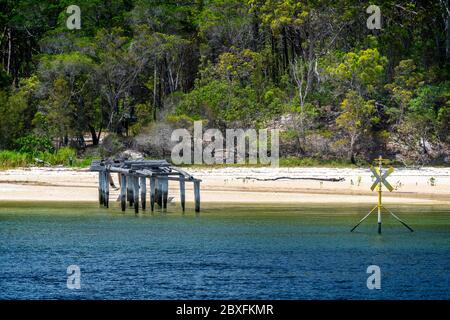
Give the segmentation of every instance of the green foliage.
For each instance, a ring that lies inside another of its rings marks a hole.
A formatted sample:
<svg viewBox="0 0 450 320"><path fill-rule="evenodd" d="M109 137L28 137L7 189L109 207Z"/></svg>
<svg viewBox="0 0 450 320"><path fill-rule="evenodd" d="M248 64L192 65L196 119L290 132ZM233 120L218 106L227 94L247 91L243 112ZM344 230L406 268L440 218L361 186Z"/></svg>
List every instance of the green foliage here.
<svg viewBox="0 0 450 320"><path fill-rule="evenodd" d="M68 147L64 147L57 150L56 153L42 153L43 157L42 161L43 160L52 164L62 164L66 166L69 166L71 162L76 159L77 154L75 149Z"/></svg>
<svg viewBox="0 0 450 320"><path fill-rule="evenodd" d="M364 131L368 130L370 125L375 123L380 120L375 116L375 110L374 101L366 101L354 91L349 91L346 96L341 105L342 113L337 117L336 121L337 125L347 130L353 134L359 131Z"/></svg>
<svg viewBox="0 0 450 320"><path fill-rule="evenodd" d="M349 91L346 96L341 105L342 112L336 119L336 124L346 133L346 137L348 140L348 151L350 160L355 164L355 153L357 144L363 136L370 132L372 125L380 121L379 120L375 113L375 107L373 99L367 101L356 92L354 91Z"/></svg>
<svg viewBox="0 0 450 320"><path fill-rule="evenodd" d="M349 89L357 91L359 94L364 96L373 94L377 88L381 83L383 76L384 68L387 62L387 58L381 55L377 48L368 48L370 49L361 50L344 54L338 63L330 65L326 69L332 78L336 81L339 86L344 87L340 90L345 91Z"/></svg>
<svg viewBox="0 0 450 320"><path fill-rule="evenodd" d="M69 156L50 152L49 142L62 147L78 140L78 150L85 148L84 138L88 133L96 145L102 132L108 134L101 149L102 155L112 155L122 149L127 136L141 136L165 133L170 126L190 128L196 119L218 128L280 126L288 155L318 156L324 159L369 157L372 151L387 152L422 162L446 158L449 152L449 77L448 7L444 1L406 1L399 6L391 0L379 1L383 17L382 30L376 31L366 29L366 3L360 1L290 0L226 0L188 1L138 0L123 1L78 0L82 15L82 30L67 30L65 23L68 16L65 9L73 3L69 0L55 1L18 0L2 2L0 13L1 46L0 85L0 149L19 149L26 153L10 156L12 164L34 162L23 155L38 154L52 163L61 163ZM147 127L157 127L160 122L163 129L148 132ZM150 137L154 142L162 137Z"/></svg>
<svg viewBox="0 0 450 320"><path fill-rule="evenodd" d="M163 32L170 34L188 34L193 31L194 20L197 19L198 13L199 2L193 1L175 1L153 0L136 0L130 14L133 24L145 24L149 26L151 30L162 33Z"/></svg>
<svg viewBox="0 0 450 320"><path fill-rule="evenodd" d="M215 124L221 126L228 122L238 122L245 126L254 123L262 123L273 115L279 113L282 107L282 94L277 88L267 88L262 97L258 95L258 91L250 85L242 86L238 83L221 80L212 80L208 84L199 87L187 94L176 110L178 114L187 114L191 116L195 119L208 119L211 124Z"/></svg>
<svg viewBox="0 0 450 320"><path fill-rule="evenodd" d="M42 95L46 103L45 107L41 108L40 113L36 121L45 122L46 129L48 135L61 137L67 135L72 135L79 136L89 129L89 126L97 126L99 119L99 110L95 95L94 78L93 72L94 64L91 58L78 52L73 52L54 55L45 55L41 57L38 73L40 80L40 84Z"/></svg>
<svg viewBox="0 0 450 320"><path fill-rule="evenodd" d="M3 169L18 167L25 167L32 163L32 157L30 154L17 152L18 151L1 150L0 153L0 168Z"/></svg>
<svg viewBox="0 0 450 320"><path fill-rule="evenodd" d="M249 83L251 80L255 81L255 79L251 79L257 77L258 68L262 60L261 55L248 49L246 49L241 52L233 53L230 52L224 53L219 57L219 61L215 67L216 76L222 79L232 82L238 81L243 84Z"/></svg>
<svg viewBox="0 0 450 320"><path fill-rule="evenodd" d="M248 11L248 6L246 6L245 1L239 0L210 0L206 5L202 6L202 10L198 14L195 20L195 24L198 29L198 35L202 41L200 45L200 52L204 55L208 57L208 60L215 61L218 56L224 52L228 52L230 48L234 48L245 49L250 44L255 42L252 32L252 16Z"/></svg>
<svg viewBox="0 0 450 320"><path fill-rule="evenodd" d="M424 83L422 80L423 76L417 72L416 66L413 60L409 59L400 61L399 65L394 70L394 81L391 83L386 85L385 88L390 91L393 101L396 105L395 107L391 107L387 110L391 117L395 119L397 124L401 122L403 119L404 114L414 95L417 91L419 86Z"/></svg>
<svg viewBox="0 0 450 320"><path fill-rule="evenodd" d="M85 167L89 165L92 159L93 158L77 159L77 153L73 148L65 147L54 152L42 151L34 151L31 153L15 151L10 151L6 150L0 151L0 169L5 169L19 167L50 165L61 165L68 166Z"/></svg>
<svg viewBox="0 0 450 320"><path fill-rule="evenodd" d="M264 81L261 76L262 68L262 60L261 55L250 50L245 50L240 52L231 52L222 54L216 65L207 65L202 72L203 77L198 81L194 90L184 96L177 109L177 114L187 114L198 119L208 119L211 124L223 126L228 122L237 122L245 126L255 123L263 123L277 114L280 114L284 104L284 93L270 82Z"/></svg>
<svg viewBox="0 0 450 320"><path fill-rule="evenodd" d="M346 168L351 167L354 165L349 161L339 159L335 160L321 160L316 158L308 157L285 157L280 159L280 163L279 163L281 167L325 167L342 168Z"/></svg>
<svg viewBox="0 0 450 320"><path fill-rule="evenodd" d="M450 80L436 85L427 85L422 87L417 90L417 97L410 101L410 114L408 114L408 121L416 123L416 129L426 133L425 137L430 140L437 139L444 142L450 142Z"/></svg>
<svg viewBox="0 0 450 320"><path fill-rule="evenodd" d="M269 26L272 30L279 31L283 27L294 25L301 26L308 14L305 2L297 1L275 0L262 1L260 0L247 0L248 5L254 10L258 10L261 14L262 23Z"/></svg>
<svg viewBox="0 0 450 320"><path fill-rule="evenodd" d="M29 103L28 105L29 94L25 87L22 89L13 91L11 95L4 91L0 90L0 149L7 148L13 148L16 140L17 139L26 132L26 128L29 114L28 113Z"/></svg>
<svg viewBox="0 0 450 320"><path fill-rule="evenodd" d="M131 131L133 134L137 134L141 131L143 127L150 123L153 119L153 114L151 108L148 104L139 104L135 106L134 111L135 115L137 119L136 123L131 127Z"/></svg>
<svg viewBox="0 0 450 320"><path fill-rule="evenodd" d="M0 90L1 90L10 86L11 82L11 77L2 69L0 69Z"/></svg>
<svg viewBox="0 0 450 320"><path fill-rule="evenodd" d="M16 140L17 150L22 153L28 153L33 155L38 152L48 152L52 153L54 150L51 140L45 137L41 137L33 135L27 135Z"/></svg>
<svg viewBox="0 0 450 320"><path fill-rule="evenodd" d="M196 120L196 119L193 118L184 114L180 114L182 115L169 115L166 120L169 124L176 128L185 128L189 130L193 125Z"/></svg>

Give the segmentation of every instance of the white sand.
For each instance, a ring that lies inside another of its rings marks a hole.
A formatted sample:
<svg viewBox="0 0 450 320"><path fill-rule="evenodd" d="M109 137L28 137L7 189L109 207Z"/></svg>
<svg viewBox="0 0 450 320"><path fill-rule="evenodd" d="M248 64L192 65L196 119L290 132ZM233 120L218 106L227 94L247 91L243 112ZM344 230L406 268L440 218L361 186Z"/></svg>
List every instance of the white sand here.
<svg viewBox="0 0 450 320"><path fill-rule="evenodd" d="M367 169L302 168L245 168L232 167L217 169L186 169L197 178L202 179L201 190L201 202L215 202L230 203L234 202L255 203L370 203L376 202L376 192L369 191L373 180L371 172ZM39 201L98 201L97 185L98 173L92 173L85 169L76 170L64 168L32 168L0 171L0 200ZM384 193L384 203L450 204L450 168L423 168L421 169L398 169L387 179L396 190ZM305 180L288 180L268 181L244 180L239 178L252 177L262 179L282 177L346 178L341 182L336 182ZM174 201L179 201L178 183L171 181L169 195L175 197ZM187 183L187 200L193 200L192 184ZM114 199L119 192L113 191L110 199ZM435 186L431 186L430 178L435 178ZM117 176L113 176L118 186Z"/></svg>

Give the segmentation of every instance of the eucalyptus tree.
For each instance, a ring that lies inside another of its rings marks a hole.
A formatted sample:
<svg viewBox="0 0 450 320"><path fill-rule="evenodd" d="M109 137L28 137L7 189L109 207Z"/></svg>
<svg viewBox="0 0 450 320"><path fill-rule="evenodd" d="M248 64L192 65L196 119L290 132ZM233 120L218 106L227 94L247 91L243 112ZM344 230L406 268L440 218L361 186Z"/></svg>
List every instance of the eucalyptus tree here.
<svg viewBox="0 0 450 320"><path fill-rule="evenodd" d="M89 131L92 136L93 144L98 144L102 126L100 115L99 104L96 94L96 76L94 70L94 62L87 56L77 52L58 54L46 55L41 58L38 70L38 75L40 82L40 96L42 100L40 109L38 111L45 116L49 126L50 135L59 137L62 143L66 144L69 136L75 136L82 145L84 141L84 131Z"/></svg>

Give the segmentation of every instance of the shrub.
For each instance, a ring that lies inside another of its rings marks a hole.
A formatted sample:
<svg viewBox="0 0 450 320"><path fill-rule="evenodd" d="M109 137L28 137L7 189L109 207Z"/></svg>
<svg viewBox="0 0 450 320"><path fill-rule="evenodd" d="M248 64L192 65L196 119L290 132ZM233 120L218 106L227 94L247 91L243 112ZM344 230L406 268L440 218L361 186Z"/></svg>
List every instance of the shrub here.
<svg viewBox="0 0 450 320"><path fill-rule="evenodd" d="M109 134L104 138L99 150L100 151L100 155L104 158L113 156L119 153L125 149L124 144L121 138L121 137L116 134L110 133L112 134Z"/></svg>
<svg viewBox="0 0 450 320"><path fill-rule="evenodd" d="M143 131L139 135L135 137L135 146L137 150L143 153L148 156L153 157L163 157L170 156L172 147L175 143L171 141L171 135L174 128L173 126L166 122L162 122L158 123L153 123L143 129Z"/></svg>
<svg viewBox="0 0 450 320"><path fill-rule="evenodd" d="M17 149L20 153L24 153L35 154L38 152L50 152L50 153L54 152L54 148L50 139L45 137L41 137L34 135L27 135L16 140Z"/></svg>
<svg viewBox="0 0 450 320"><path fill-rule="evenodd" d="M0 168L4 168L23 167L28 165L32 160L32 158L30 154L22 153L16 151L2 150L4 151L0 151Z"/></svg>
<svg viewBox="0 0 450 320"><path fill-rule="evenodd" d="M68 147L64 147L55 152L42 152L26 153L15 151L7 151L9 150L0 151L0 168L4 169L18 167L22 167L46 164L47 165L81 166L88 166L93 158L88 158L80 160L77 160L76 150Z"/></svg>

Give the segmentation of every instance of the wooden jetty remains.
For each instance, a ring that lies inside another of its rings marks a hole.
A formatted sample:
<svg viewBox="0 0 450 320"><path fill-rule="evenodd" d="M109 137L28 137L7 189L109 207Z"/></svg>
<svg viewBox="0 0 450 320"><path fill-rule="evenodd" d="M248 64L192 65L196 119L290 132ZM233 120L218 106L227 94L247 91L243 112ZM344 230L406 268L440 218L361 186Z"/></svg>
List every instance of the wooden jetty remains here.
<svg viewBox="0 0 450 320"><path fill-rule="evenodd" d="M130 207L134 207L135 213L139 213L139 207L146 211L147 180L149 183L150 207L152 212L155 210L155 202L161 209L166 210L168 201L168 190L169 181L179 181L181 204L182 210L185 211L186 194L185 189L186 182L192 182L194 189L195 211L200 212L200 184L201 180L195 178L186 172L173 166L165 160L94 160L91 164L90 170L99 174L99 204L109 208L110 186L110 174L117 173L119 177L120 189L120 201L122 211L126 211L127 201Z"/></svg>

